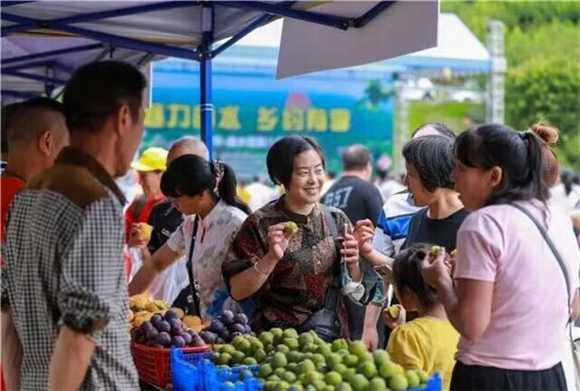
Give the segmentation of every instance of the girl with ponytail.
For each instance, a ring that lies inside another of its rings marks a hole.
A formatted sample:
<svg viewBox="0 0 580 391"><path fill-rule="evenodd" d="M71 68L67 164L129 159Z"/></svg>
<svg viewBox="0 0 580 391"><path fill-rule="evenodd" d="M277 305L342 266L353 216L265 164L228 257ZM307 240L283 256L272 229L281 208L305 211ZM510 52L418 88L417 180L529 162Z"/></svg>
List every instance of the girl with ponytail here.
<svg viewBox="0 0 580 391"><path fill-rule="evenodd" d="M570 219L549 203L550 165L546 158L545 138L541 138L534 131L519 132L502 125L484 125L467 130L457 138L455 146L456 165L452 177L463 204L472 211L458 230L454 277L450 276L444 262L444 251L423 261L422 271L425 281L436 289L450 321L461 335L450 390L563 390L567 388L562 365L566 327L570 308L575 319L578 312L579 263L580 253L570 226ZM533 220L545 231L559 253L568 276L569 288L555 255Z"/></svg>
<svg viewBox="0 0 580 391"><path fill-rule="evenodd" d="M236 192L237 182L233 169L225 163L217 161L210 161L195 155L185 155L176 159L171 163L161 179L161 189L164 195L171 198L178 209L187 217L183 223L164 245L146 260L130 284L129 289L130 295L141 293L149 287L160 273L172 264L185 257L199 299L195 299L196 294L189 285L176 300L174 306L183 307L188 312L196 311L204 319L210 319L220 314L223 309L236 309L233 301L225 299L228 295L221 273L221 267L230 245L250 210L238 197ZM194 307L188 308L188 296L194 298Z"/></svg>

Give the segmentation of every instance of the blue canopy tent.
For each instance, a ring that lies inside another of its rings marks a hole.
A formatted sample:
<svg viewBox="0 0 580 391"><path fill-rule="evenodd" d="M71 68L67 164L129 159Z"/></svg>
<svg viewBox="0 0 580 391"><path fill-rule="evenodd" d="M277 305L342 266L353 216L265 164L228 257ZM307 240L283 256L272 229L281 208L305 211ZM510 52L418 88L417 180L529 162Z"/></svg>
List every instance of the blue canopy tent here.
<svg viewBox="0 0 580 391"><path fill-rule="evenodd" d="M212 60L255 29L282 17L295 19L327 26L345 31L361 29L397 2L389 1L357 2L361 13L355 17L324 14L311 9L321 2L273 1L155 1L123 2L101 1L46 1L2 1L1 17L2 21L2 96L22 99L43 93L51 96L56 88L63 85L74 68L89 61L105 58L121 59L141 66L154 59L169 57L198 61L200 65L201 138L212 151L212 97L211 88Z"/></svg>

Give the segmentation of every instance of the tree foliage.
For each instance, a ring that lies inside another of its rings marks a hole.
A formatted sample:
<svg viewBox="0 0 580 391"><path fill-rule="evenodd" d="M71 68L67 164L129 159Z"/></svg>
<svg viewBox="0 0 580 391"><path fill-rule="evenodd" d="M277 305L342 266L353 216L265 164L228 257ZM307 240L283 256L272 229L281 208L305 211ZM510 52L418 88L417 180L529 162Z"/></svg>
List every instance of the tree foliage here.
<svg viewBox="0 0 580 391"><path fill-rule="evenodd" d="M508 64L508 72L506 76L506 123L519 129L525 129L539 120L544 120L559 128L561 133L558 152L563 163L580 170L580 1L442 1L442 11L457 13L482 42L486 42L486 24L489 19L503 20L505 27L505 54Z"/></svg>

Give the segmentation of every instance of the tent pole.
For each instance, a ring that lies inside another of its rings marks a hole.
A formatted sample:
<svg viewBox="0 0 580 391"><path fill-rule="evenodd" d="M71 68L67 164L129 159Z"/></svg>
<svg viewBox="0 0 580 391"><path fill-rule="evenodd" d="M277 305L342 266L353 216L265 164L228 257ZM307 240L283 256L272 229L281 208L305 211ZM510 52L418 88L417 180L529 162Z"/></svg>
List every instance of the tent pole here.
<svg viewBox="0 0 580 391"><path fill-rule="evenodd" d="M201 138L208 148L209 154L209 158L212 159L213 151L212 133L213 129L213 111L214 109L212 99L212 47L214 22L213 19L213 6L209 5L204 5L202 11L202 44L198 51L200 54L200 103L201 125Z"/></svg>

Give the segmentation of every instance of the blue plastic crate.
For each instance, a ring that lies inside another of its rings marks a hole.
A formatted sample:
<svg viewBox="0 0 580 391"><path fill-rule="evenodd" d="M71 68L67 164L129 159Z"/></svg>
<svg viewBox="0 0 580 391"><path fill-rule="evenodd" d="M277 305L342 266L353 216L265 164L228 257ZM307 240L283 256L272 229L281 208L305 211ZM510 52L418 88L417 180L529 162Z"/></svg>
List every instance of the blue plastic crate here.
<svg viewBox="0 0 580 391"><path fill-rule="evenodd" d="M176 391L203 391L205 386L204 381L203 367L206 359L210 353L202 353L186 354L178 349L171 349L171 356L172 380L173 389Z"/></svg>
<svg viewBox="0 0 580 391"><path fill-rule="evenodd" d="M253 377L259 369L259 366L240 366L232 368L219 368L207 360L211 353L186 354L176 349L171 351L172 369L172 382L174 391L257 391L261 390L261 386L258 380ZM249 370L253 376L246 377L242 383L234 384L240 378L240 373L245 370Z"/></svg>

